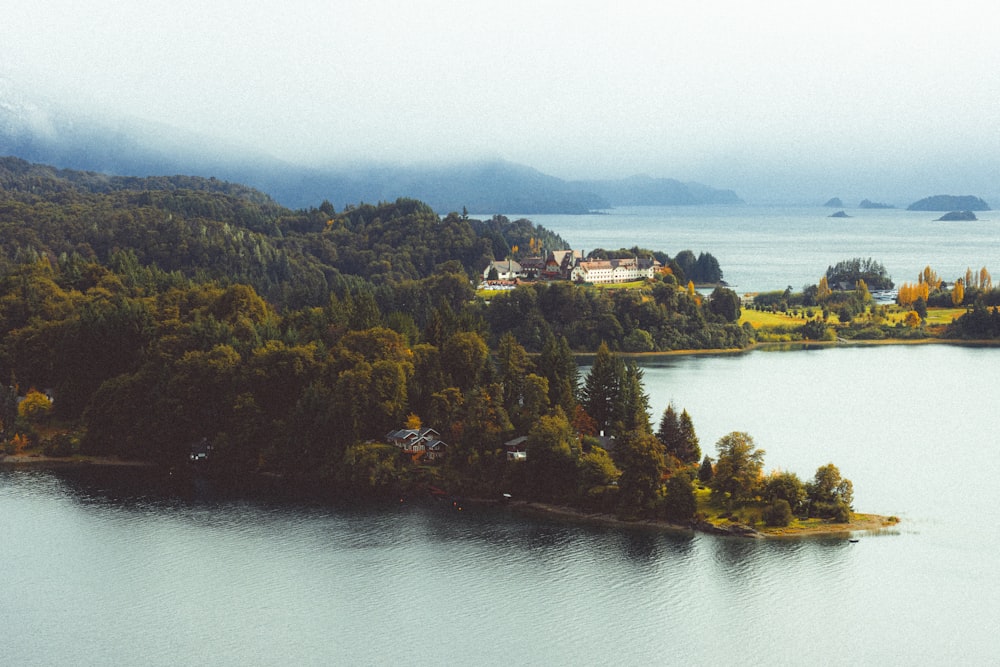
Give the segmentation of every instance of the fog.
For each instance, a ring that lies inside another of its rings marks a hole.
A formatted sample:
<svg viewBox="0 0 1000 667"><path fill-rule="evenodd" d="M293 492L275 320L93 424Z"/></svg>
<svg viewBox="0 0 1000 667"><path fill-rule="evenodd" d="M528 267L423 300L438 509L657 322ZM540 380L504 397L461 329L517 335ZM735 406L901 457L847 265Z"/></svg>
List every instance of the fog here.
<svg viewBox="0 0 1000 667"><path fill-rule="evenodd" d="M986 3L804 2L619 3L308 1L160 2L8 0L0 28L0 75L31 91L104 117L126 115L241 144L287 160L323 166L360 160L409 162L490 157L522 163L563 178L612 178L644 173L734 189L748 201L866 197L905 205L908 199L943 192L999 198L1000 55L991 11Z"/></svg>

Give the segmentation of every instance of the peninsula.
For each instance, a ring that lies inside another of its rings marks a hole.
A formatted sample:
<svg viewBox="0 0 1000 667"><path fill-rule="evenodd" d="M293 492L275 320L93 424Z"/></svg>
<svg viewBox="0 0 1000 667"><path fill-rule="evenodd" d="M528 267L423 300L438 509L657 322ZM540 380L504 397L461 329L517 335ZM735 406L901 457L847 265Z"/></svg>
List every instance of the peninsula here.
<svg viewBox="0 0 1000 667"><path fill-rule="evenodd" d="M639 366L624 353L747 348L770 335L742 318L747 305L762 308L769 297L745 300L722 284L722 269L711 253L682 250L673 256L643 247L574 251L557 235L528 220L478 219L456 212L442 217L416 199L290 211L258 191L234 183L189 177L133 178L64 171L4 158L0 163L0 205L8 213L0 223L0 373L11 381L0 388L0 441L6 455L142 462L238 484L263 478L355 497L424 493L433 488L461 498L501 497L573 507L582 512L692 525L713 516L698 505L704 492L723 523L785 527L802 521L849 523L853 509L850 483L830 464L809 481L764 473L762 455L748 434L735 432L715 443L716 452L703 455L690 414L667 405L655 429ZM893 286L875 261L840 262L807 298L814 313L789 335L802 340L866 335L871 326L833 326L832 312L847 323L872 301L864 286ZM575 353L595 353L592 370L580 379ZM717 285L708 295L694 289L698 281ZM795 296L780 294L786 311ZM970 315L970 332L983 323ZM907 324L899 332L922 331Z"/></svg>

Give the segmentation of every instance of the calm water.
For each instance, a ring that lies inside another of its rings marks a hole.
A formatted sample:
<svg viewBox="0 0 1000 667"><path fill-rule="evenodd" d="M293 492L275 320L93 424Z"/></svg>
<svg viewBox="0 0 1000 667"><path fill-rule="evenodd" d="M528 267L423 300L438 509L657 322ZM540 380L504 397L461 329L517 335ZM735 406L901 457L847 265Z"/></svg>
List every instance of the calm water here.
<svg viewBox="0 0 1000 667"><path fill-rule="evenodd" d="M854 257L872 258L882 263L897 284L916 281L918 273L929 264L948 282L965 275L966 267L976 271L983 266L1000 276L1000 212L977 212L980 221L964 223L933 222L941 213L888 210L845 209L852 218L840 219L827 217L836 209L820 208L739 207L637 207L613 209L606 215L579 216L561 215L539 215L525 216L559 234L574 247L588 251L598 247L609 249L637 246L663 251L672 256L683 250L710 253L718 259L727 282L740 292L784 289L789 285L797 292L806 284L816 284L829 266Z"/></svg>
<svg viewBox="0 0 1000 667"><path fill-rule="evenodd" d="M563 664L995 664L1000 646L1000 529L994 519L1000 456L994 425L1000 390L996 381L1000 350L932 346L859 348L674 358L646 366L646 382L656 419L670 400L690 411L705 450L729 430L747 430L767 452L766 467L790 469L805 478L831 460L855 483L857 509L897 514L904 519L896 531L850 543L842 539L767 542L567 525L473 508L461 513L413 503L359 509L218 497L208 487L171 487L141 471L78 471L0 470L0 620L3 664L20 665Z"/></svg>

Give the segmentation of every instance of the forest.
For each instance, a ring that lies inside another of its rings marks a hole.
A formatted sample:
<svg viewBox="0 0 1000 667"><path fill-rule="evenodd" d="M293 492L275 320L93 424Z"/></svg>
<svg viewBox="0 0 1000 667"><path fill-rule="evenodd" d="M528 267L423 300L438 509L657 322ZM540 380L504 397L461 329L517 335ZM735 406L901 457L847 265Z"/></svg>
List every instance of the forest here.
<svg viewBox="0 0 1000 667"><path fill-rule="evenodd" d="M661 252L670 269L639 289L602 290L543 280L486 301L476 297L472 279L489 261L516 248L566 247L559 237L527 220L471 220L463 212L440 217L415 200L291 211L258 192L212 179L174 178L132 179L57 170L12 159L0 160L0 369L5 380L0 399L0 436L7 452L111 456L189 470L193 451L200 450L199 472L239 481L265 474L352 494L396 494L433 484L459 493L491 497L507 489L529 497L620 509L628 513L664 511L660 485L672 470L686 469L689 489L697 462L671 458L667 446L652 436L638 369L616 365L602 399L617 403L603 412L597 390L581 385L574 353L582 350L619 359L618 352L690 348L742 348L752 342L752 328L738 326L739 299L722 286L708 298L696 292L679 267ZM449 448L445 460L428 465L386 443L386 433L403 428L433 427ZM516 436L527 436L532 455L524 462L509 462L503 444ZM599 438L615 435L617 447Z"/></svg>

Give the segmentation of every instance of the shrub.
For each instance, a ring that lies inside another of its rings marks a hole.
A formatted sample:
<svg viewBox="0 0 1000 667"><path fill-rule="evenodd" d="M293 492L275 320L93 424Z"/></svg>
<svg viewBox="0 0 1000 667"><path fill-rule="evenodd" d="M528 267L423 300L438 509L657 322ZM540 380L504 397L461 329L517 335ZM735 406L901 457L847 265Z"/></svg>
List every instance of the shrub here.
<svg viewBox="0 0 1000 667"><path fill-rule="evenodd" d="M673 521L688 521L694 516L696 509L696 502L694 490L691 480L686 475L676 474L667 480L664 503L666 517Z"/></svg>
<svg viewBox="0 0 1000 667"><path fill-rule="evenodd" d="M763 510L763 519L766 525L774 527L783 527L787 526L791 523L793 516L790 505L786 500L779 498Z"/></svg>
<svg viewBox="0 0 1000 667"><path fill-rule="evenodd" d="M54 436L43 444L43 452L46 456L61 457L68 457L79 452L79 439L67 433L61 433Z"/></svg>

